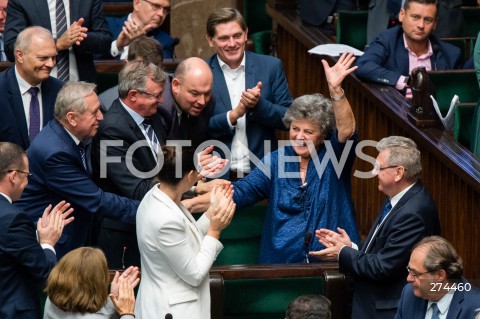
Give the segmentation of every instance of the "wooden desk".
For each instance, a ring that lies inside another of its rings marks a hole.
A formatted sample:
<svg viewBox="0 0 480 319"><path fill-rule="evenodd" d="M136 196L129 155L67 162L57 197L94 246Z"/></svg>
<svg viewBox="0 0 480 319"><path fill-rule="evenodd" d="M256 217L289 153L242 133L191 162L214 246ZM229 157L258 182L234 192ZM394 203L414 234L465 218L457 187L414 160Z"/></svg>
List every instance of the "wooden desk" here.
<svg viewBox="0 0 480 319"><path fill-rule="evenodd" d="M403 135L411 138L417 143L422 155L422 180L432 194L438 206L443 236L454 244L464 261L464 274L467 278L480 279L480 240L478 234L480 227L480 160L465 148L454 141L453 135L438 128L419 129L406 119L409 105L403 96L392 87L363 83L354 76L349 76L344 82L344 89L355 113L360 141L369 140L377 141L386 136L393 135ZM332 42L329 38L322 34L318 28L303 25L295 10L280 11L267 5L267 13L272 17L277 28L277 47L278 57L282 60L291 92L296 97L305 94L319 92L328 96L328 91L320 56L308 54L308 50L319 44ZM385 197L378 189L376 178L362 179L354 177L352 181L352 194L357 214L357 220L362 236L366 236L374 220ZM353 169L365 172L372 169L372 165L358 157ZM363 149L365 153L374 157L378 154L373 147ZM323 56L332 66L333 60Z"/></svg>

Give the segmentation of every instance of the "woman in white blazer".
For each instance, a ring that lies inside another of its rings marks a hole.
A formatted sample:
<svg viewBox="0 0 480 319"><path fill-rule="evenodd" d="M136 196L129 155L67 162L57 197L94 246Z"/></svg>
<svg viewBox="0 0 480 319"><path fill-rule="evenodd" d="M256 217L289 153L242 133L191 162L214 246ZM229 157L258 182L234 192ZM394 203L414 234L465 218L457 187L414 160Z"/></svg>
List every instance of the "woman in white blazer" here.
<svg viewBox="0 0 480 319"><path fill-rule="evenodd" d="M191 188L206 172L198 173L194 167L194 153L189 149L183 149L182 154L173 147L162 147L164 162L158 175L159 182L144 197L137 212L136 223L137 236L141 259L142 279L137 297L135 312L137 318L164 318L169 312L174 318L203 319L210 319L210 304L209 271L215 259L223 247L219 240L220 233L230 222L236 207L232 200L233 192L230 186L224 189L214 188L210 199L210 207L197 222L190 213L180 202L183 194ZM181 166L177 168L176 161L177 157Z"/></svg>

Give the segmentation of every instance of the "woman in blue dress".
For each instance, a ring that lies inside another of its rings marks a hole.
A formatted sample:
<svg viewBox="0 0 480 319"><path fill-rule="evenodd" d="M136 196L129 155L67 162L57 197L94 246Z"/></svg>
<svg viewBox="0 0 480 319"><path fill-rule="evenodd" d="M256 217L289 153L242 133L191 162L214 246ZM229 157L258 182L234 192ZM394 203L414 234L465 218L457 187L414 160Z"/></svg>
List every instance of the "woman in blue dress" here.
<svg viewBox="0 0 480 319"><path fill-rule="evenodd" d="M330 92L331 100L319 94L307 95L295 99L285 115L284 122L289 129L289 143L264 157L261 164L244 178L234 183L234 201L238 208L248 206L264 199L268 199L268 207L261 240L259 258L259 263L291 263L308 262L308 251L315 251L323 248L317 240L305 241L320 228L334 229L342 227L354 241L359 239L353 204L351 198L351 171L354 159L357 136L353 112L341 86L343 79L357 68L351 66L355 59L353 55L345 53L332 68L326 61L322 60Z"/></svg>

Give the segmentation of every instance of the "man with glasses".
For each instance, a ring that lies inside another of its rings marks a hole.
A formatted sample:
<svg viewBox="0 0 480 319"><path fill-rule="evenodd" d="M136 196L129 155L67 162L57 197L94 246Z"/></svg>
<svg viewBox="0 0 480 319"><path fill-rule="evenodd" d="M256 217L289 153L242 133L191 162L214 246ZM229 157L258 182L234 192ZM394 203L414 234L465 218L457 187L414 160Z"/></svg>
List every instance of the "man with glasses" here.
<svg viewBox="0 0 480 319"><path fill-rule="evenodd" d="M55 48L55 42L49 30L37 26L25 29L18 35L15 45L15 64L0 74L0 141L6 141L14 143L27 150L31 143L49 120L53 119L54 107L56 96L64 83L55 78L50 76L51 71L55 65L57 52Z"/></svg>
<svg viewBox="0 0 480 319"><path fill-rule="evenodd" d="M56 263L57 259L56 253L53 247L59 239L64 229L73 219L68 217L71 213L70 204L62 201L52 209L52 206L43 207L41 216L36 227L27 214L14 206L12 202L18 200L27 184L30 175L29 168L29 162L24 150L17 145L7 142L0 142L0 301L0 318L40 318L40 308L38 292Z"/></svg>
<svg viewBox="0 0 480 319"><path fill-rule="evenodd" d="M110 55L122 59L126 59L128 55L128 47L131 41L143 35L151 36L162 44L164 52L164 57L168 59L173 58L174 46L177 44L169 34L160 29L170 11L170 0L133 0L133 11L127 16L121 18L111 17L107 17L108 26L113 35L114 40L111 44Z"/></svg>
<svg viewBox="0 0 480 319"><path fill-rule="evenodd" d="M408 258L411 248L425 236L436 235L440 233L440 227L437 209L433 199L419 179L421 174L421 165L420 152L413 140L399 136L390 136L379 141L376 148L379 152L372 173L378 177L378 189L385 194L387 198L363 245L358 246L351 241L347 233L342 229L338 228L338 233L325 229L317 230L316 235L326 249L310 253L322 260L338 260L340 271L354 277L354 293L352 307L352 318L358 319L391 318L395 315L397 306L405 281Z"/></svg>
<svg viewBox="0 0 480 319"><path fill-rule="evenodd" d="M140 201L151 187L153 174L147 175L157 167L157 155L161 145L165 145L169 129L171 115L163 108L159 108L158 104L162 102L162 96L167 75L156 65L138 61L126 64L119 74L118 97L106 113L92 144L92 158L93 176L103 190ZM98 243L106 255L110 269L141 265L134 224L125 223L112 218L104 217L101 222ZM134 151L132 145L139 142L143 142L142 146ZM113 140L119 143L105 147L105 143ZM129 168L127 161L131 161L134 168ZM119 160L113 162L114 157Z"/></svg>
<svg viewBox="0 0 480 319"><path fill-rule="evenodd" d="M422 319L426 318L439 319L445 318L458 319L472 319L480 309L480 291L462 276L463 262L453 246L444 238L437 236L431 236L423 239L414 246L407 268L408 273L407 278L408 284L404 287L395 319Z"/></svg>
<svg viewBox="0 0 480 319"><path fill-rule="evenodd" d="M5 50L9 60L13 61L15 40L20 32L29 26L41 26L51 31L55 40L56 49L58 52L57 65L52 71L52 76L56 77L65 82L69 80L74 81L80 80L96 83L96 72L92 54L108 54L112 40L112 36L108 28L103 11L102 0L9 0L5 30Z"/></svg>
<svg viewBox="0 0 480 319"><path fill-rule="evenodd" d="M65 199L70 202L75 210L75 223L66 228L64 233L55 248L59 257L76 248L92 244L92 234L94 226L94 215L99 214L129 223L135 223L139 201L134 200L103 191L90 177L91 171L89 141L96 133L100 122L103 118L97 96L95 92L95 84L69 81L65 84L58 94L55 106L55 119L51 120L39 134L27 151L32 176L20 199L15 205L27 213L33 221L38 220L47 204Z"/></svg>

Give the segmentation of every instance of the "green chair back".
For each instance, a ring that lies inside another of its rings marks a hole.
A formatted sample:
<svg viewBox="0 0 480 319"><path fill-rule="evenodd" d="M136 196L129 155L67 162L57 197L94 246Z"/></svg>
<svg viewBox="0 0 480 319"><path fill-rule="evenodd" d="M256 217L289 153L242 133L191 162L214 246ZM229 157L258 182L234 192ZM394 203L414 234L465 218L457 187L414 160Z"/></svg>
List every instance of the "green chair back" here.
<svg viewBox="0 0 480 319"><path fill-rule="evenodd" d="M364 52L365 46L367 43L367 29L368 11L339 11L338 13L337 32L337 43L345 44L353 47Z"/></svg>
<svg viewBox="0 0 480 319"><path fill-rule="evenodd" d="M442 38L441 41L444 42L451 44L457 47L461 50L462 64L470 57L470 53L469 51L471 38Z"/></svg>
<svg viewBox="0 0 480 319"><path fill-rule="evenodd" d="M476 37L480 29L480 7L462 7L462 9L464 16L465 21L466 29L465 35L468 36L472 37Z"/></svg>
<svg viewBox="0 0 480 319"><path fill-rule="evenodd" d="M455 111L455 115L454 136L455 140L471 150L473 129L473 122L475 110L477 103L470 103L466 104L460 104L456 106Z"/></svg>
<svg viewBox="0 0 480 319"><path fill-rule="evenodd" d="M97 72L97 94L99 94L108 89L118 84L118 72Z"/></svg>
<svg viewBox="0 0 480 319"><path fill-rule="evenodd" d="M249 38L253 41L254 47L254 52L267 55L270 54L271 48L271 41L272 19L266 12L266 0L243 0L243 15L248 28Z"/></svg>
<svg viewBox="0 0 480 319"><path fill-rule="evenodd" d="M222 233L220 239L224 247L218 256L214 264L215 265L253 264L258 263L258 255L261 235L267 208L266 204L259 203L252 206L237 210L231 223Z"/></svg>
<svg viewBox="0 0 480 319"><path fill-rule="evenodd" d="M454 95L458 95L461 103L476 103L480 96L480 91L478 86L475 72L472 70L459 71L461 70L454 70L450 71L432 71L428 72L431 83L435 86L436 92L436 99L444 117L447 114L451 101Z"/></svg>
<svg viewBox="0 0 480 319"><path fill-rule="evenodd" d="M229 280L225 280L224 319L284 319L286 309L289 303L300 295L309 294L324 294L324 277L304 277L300 278L255 279Z"/></svg>

